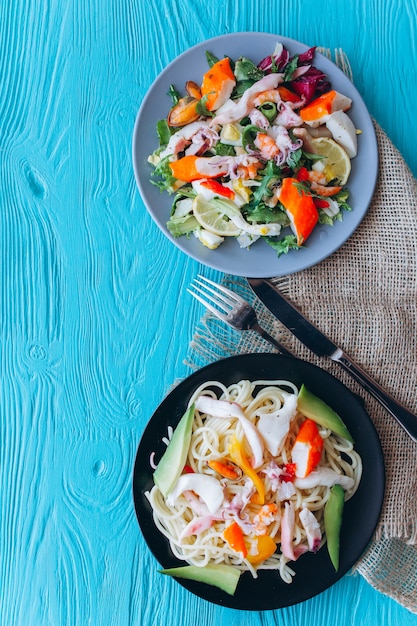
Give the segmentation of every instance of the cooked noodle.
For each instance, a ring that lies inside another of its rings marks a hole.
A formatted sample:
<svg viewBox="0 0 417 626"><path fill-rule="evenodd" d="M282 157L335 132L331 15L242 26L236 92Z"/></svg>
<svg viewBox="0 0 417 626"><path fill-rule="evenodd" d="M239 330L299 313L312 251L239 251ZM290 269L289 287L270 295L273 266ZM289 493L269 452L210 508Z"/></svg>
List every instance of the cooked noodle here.
<svg viewBox="0 0 417 626"><path fill-rule="evenodd" d="M264 472L273 461L279 468L291 463L291 451L301 423L306 419L296 411L285 442L277 457L273 457L265 450L264 464L256 470L265 484L265 504L277 507L276 514L268 518L262 518L261 505L249 500L247 496L254 492L252 481L244 473L241 479L234 481L221 477L225 496L222 517L197 534L183 537L183 533L188 524L198 516L192 502L183 494L178 497L173 505L169 505L156 485L146 494L152 507L155 524L159 530L169 541L173 554L179 559L198 566L203 566L209 563L225 563L245 571L250 571L255 578L257 569L276 570L285 582L290 583L294 574L290 561L280 550L281 520L286 500L293 502L295 511L295 522L293 538L293 548L307 543L306 532L299 518L299 511L305 507L314 513L324 535L323 522L323 512L331 487L319 486L307 489L301 489L294 485L288 498L278 490L276 481ZM298 388L288 380L261 380L252 382L242 380L228 387L216 381L207 381L195 391L189 402L189 407L202 395L238 403L246 416L256 427L260 414L273 413L285 406L292 394L298 395ZM240 421L235 417L214 417L195 410L195 414L190 447L186 463L195 472L220 477L208 464L209 460L227 457L230 443L235 436L241 441L245 441L245 434ZM361 459L350 442L321 427L320 434L324 441L320 467L330 468L339 474L353 478L353 484L345 493L346 500L352 497L359 485L362 470ZM277 542L277 552L259 564L252 564L239 552L234 551L223 537L223 531L231 519L237 521L244 528L250 556L252 544L260 534L267 533ZM244 502L237 514L236 507L230 506L231 501Z"/></svg>

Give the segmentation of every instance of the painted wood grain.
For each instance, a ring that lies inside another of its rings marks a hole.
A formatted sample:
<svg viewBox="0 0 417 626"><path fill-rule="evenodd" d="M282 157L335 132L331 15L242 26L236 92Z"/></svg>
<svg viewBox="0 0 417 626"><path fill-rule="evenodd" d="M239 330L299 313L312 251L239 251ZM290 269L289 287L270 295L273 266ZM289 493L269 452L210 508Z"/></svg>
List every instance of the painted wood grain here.
<svg viewBox="0 0 417 626"><path fill-rule="evenodd" d="M417 174L415 108L416 85L412 77L416 47L416 2L323 0L319 8L308 0L220 0L214 4L199 0L74 0L70 3L14 0L0 4L0 231L1 235L0 450L0 624L6 626L76 626L80 625L161 626L212 624L220 626L268 626L306 623L374 626L377 614L380 626L417 625L417 618L376 592L360 577L346 577L326 593L296 607L265 613L238 612L205 603L157 573L158 565L141 538L132 503L131 478L136 448L148 418L173 383L190 372L184 361L201 308L184 290L202 267L172 246L149 218L135 185L131 162L131 139L136 113L149 86L164 66L187 48L207 38L230 32L256 30L276 33L326 47L344 49L351 62L354 79L372 113L401 150L413 172Z"/></svg>

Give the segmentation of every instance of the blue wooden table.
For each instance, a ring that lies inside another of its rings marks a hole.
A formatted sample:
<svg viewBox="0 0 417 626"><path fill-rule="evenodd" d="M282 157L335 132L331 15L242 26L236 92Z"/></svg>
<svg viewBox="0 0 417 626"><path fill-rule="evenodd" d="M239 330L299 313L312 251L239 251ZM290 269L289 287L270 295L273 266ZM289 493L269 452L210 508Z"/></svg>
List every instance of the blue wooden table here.
<svg viewBox="0 0 417 626"><path fill-rule="evenodd" d="M135 450L148 419L173 382L191 372L184 363L195 326L204 311L184 290L200 271L217 280L222 276L185 256L164 237L146 212L134 180L131 158L131 139L136 113L151 82L170 61L189 47L215 35L246 30L273 32L313 45L343 49L350 60L354 81L374 118L380 123L417 176L416 71L417 0L338 0L217 0L81 0L11 0L0 4L0 235L1 239L0 396L0 626L175 626L209 625L230 626L325 624L369 626L417 625L417 616L378 592L358 576L346 576L328 591L296 607L263 613L238 612L206 603L156 572L158 565L145 545L136 521L131 494Z"/></svg>

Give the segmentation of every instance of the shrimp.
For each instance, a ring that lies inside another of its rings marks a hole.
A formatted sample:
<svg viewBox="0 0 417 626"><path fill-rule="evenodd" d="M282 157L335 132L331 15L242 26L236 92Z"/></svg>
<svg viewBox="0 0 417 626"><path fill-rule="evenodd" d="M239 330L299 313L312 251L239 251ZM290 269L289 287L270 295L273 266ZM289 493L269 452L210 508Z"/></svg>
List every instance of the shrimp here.
<svg viewBox="0 0 417 626"><path fill-rule="evenodd" d="M315 183L321 185L326 185L327 180L325 174L322 172L314 170L309 170L308 173L308 179L311 183Z"/></svg>
<svg viewBox="0 0 417 626"><path fill-rule="evenodd" d="M254 101L254 106L257 107L262 106L265 102L269 102L280 103L282 100L280 93L278 89L270 89L260 92Z"/></svg>
<svg viewBox="0 0 417 626"><path fill-rule="evenodd" d="M256 161L247 165L238 165L236 173L238 178L249 179L255 179L257 176L259 168L260 170L263 166L260 161Z"/></svg>
<svg viewBox="0 0 417 626"><path fill-rule="evenodd" d="M280 154L280 150L276 143L272 137L266 133L258 133L255 140L255 145L260 151L262 157L266 160L272 160Z"/></svg>
<svg viewBox="0 0 417 626"><path fill-rule="evenodd" d="M267 530L267 527L277 520L280 514L277 505L274 503L268 503L270 504L263 505L259 511L254 517L255 530L257 535L266 534Z"/></svg>

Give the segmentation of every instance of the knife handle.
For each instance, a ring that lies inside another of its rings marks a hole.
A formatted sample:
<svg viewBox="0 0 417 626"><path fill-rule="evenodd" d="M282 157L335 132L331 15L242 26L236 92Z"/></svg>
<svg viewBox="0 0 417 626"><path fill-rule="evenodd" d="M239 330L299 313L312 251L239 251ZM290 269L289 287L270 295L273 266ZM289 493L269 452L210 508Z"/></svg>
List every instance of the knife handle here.
<svg viewBox="0 0 417 626"><path fill-rule="evenodd" d="M351 360L351 359L344 353L337 358L337 362L359 383L372 395L377 399L380 403L397 421L408 434L413 441L417 442L417 416L397 401L375 381L360 367Z"/></svg>

